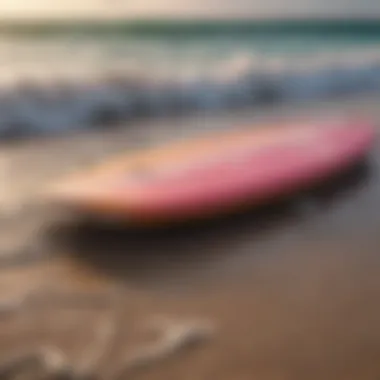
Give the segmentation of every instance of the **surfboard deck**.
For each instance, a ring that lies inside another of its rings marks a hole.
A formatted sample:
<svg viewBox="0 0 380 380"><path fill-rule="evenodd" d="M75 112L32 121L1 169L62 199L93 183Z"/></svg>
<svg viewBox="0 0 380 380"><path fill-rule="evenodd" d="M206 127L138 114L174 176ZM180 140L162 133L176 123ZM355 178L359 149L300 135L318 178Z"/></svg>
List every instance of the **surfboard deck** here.
<svg viewBox="0 0 380 380"><path fill-rule="evenodd" d="M327 122L303 122L273 126L267 125L260 128L245 128L238 131L213 133L193 140L155 149L128 154L76 174L49 187L47 194L50 201L84 213L136 223L159 223L205 217L268 202L276 198L286 196L317 183L355 163L367 153L374 139L374 127L369 120L335 120Z"/></svg>

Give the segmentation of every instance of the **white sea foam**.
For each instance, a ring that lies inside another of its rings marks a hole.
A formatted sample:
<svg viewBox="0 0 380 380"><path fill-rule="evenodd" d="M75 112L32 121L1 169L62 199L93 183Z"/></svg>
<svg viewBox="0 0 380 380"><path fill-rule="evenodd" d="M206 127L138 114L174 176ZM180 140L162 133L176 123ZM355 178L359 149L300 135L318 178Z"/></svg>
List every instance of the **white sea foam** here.
<svg viewBox="0 0 380 380"><path fill-rule="evenodd" d="M172 67L164 69L150 69L119 63L112 68L92 65L62 64L58 66L46 68L37 65L13 69L9 67L3 70L0 79L0 135L21 133L25 131L32 133L57 132L71 128L88 127L116 120L126 120L140 114L163 115L179 111L183 112L198 109L219 109L234 106L254 106L266 101L299 101L366 90L380 89L380 54L377 48L352 52L320 53L303 57L264 57L249 55L238 55L220 63L201 67Z"/></svg>

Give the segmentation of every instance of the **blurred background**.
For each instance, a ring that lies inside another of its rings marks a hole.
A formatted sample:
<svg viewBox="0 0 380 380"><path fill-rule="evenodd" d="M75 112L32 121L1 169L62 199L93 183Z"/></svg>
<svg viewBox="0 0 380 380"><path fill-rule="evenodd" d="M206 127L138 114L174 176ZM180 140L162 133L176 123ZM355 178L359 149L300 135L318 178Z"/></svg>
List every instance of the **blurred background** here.
<svg viewBox="0 0 380 380"><path fill-rule="evenodd" d="M380 30L376 16L380 8L374 1L359 5L355 2L333 1L328 2L296 1L255 3L241 1L219 5L212 2L195 2L191 4L167 1L161 2L85 1L78 4L73 1L58 5L42 1L20 2L3 0L1 4L0 47L1 76L0 80L1 100L0 134L4 136L53 132L127 120L142 115L167 115L175 113L190 113L197 109L219 109L254 106L258 103L302 101L376 90L380 88L380 56L378 49Z"/></svg>

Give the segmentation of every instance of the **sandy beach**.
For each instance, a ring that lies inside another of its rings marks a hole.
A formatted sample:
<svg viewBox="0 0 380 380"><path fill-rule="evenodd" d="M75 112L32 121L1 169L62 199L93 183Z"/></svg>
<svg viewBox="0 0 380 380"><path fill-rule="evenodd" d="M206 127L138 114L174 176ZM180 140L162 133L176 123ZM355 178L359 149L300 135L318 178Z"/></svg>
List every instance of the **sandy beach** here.
<svg viewBox="0 0 380 380"><path fill-rule="evenodd" d="M250 124L259 126L263 121L345 114L367 115L380 122L379 95L362 95L348 99L298 105L289 105L215 114L200 113L185 117L137 120L121 126L77 132L57 137L2 144L0 160L2 180L0 203L1 214L0 247L0 284L4 303L31 293L44 294L45 290L74 293L84 299L86 294L104 294L101 304L55 306L47 301L41 306L25 306L15 313L0 313L0 352L9 352L43 342L59 345L72 361L80 362L99 328L99 318L109 311L117 321L117 337L99 365L101 373L114 367L128 351L141 341L140 329L144 321L160 313L180 319L205 318L217 327L215 334L204 345L156 364L132 378L161 379L275 380L279 379L370 380L379 377L380 332L377 300L380 295L379 216L378 208L380 189L379 177L380 151L377 143L368 160L335 183L275 206L194 226L158 231L138 231L126 228L87 227L59 222L59 215L45 205L39 194L44 185L75 169L96 163L114 154L185 138L202 132Z"/></svg>

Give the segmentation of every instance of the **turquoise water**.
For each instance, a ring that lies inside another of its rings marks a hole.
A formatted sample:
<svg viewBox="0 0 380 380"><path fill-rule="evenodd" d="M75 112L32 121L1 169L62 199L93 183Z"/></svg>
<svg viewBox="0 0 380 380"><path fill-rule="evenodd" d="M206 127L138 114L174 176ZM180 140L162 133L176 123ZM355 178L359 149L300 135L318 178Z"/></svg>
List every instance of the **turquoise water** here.
<svg viewBox="0 0 380 380"><path fill-rule="evenodd" d="M302 55L319 52L333 52L380 45L380 23L375 21L307 21L272 21L260 22L256 21L192 22L151 22L77 23L0 24L0 62L7 63L17 60L36 62L41 61L58 62L65 59L69 61L98 60L99 64L128 61L135 64L146 63L147 59L168 64L210 62L222 60L235 55L286 56Z"/></svg>

